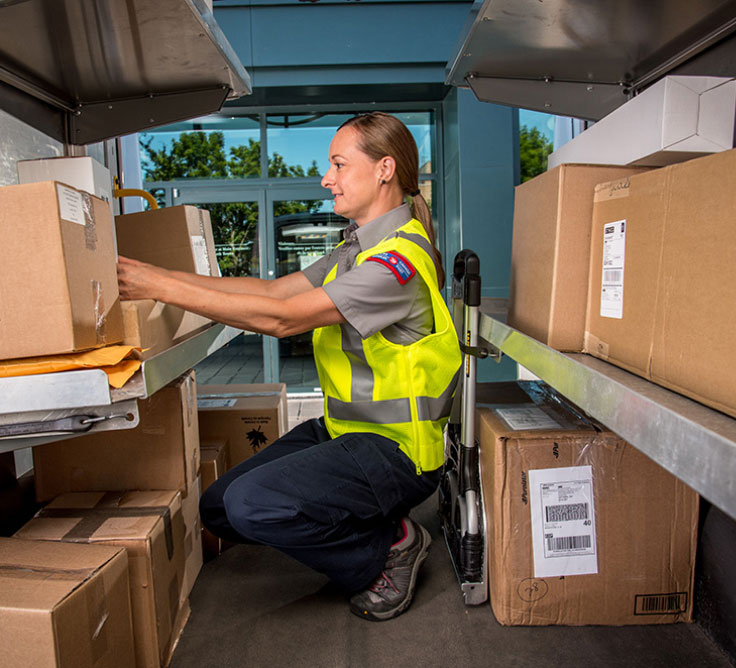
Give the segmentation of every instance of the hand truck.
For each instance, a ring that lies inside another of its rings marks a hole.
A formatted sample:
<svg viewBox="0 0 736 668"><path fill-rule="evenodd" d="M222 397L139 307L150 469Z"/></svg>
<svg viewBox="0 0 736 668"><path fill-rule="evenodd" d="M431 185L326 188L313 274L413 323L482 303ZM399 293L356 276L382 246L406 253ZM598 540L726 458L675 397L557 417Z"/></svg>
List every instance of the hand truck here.
<svg viewBox="0 0 736 668"><path fill-rule="evenodd" d="M479 467L478 444L475 437L476 363L478 357L484 358L490 355L489 347L480 346L478 337L481 284L478 256L470 250L463 250L455 257L452 281L453 319L463 355L463 367L446 433L445 458L439 492L439 512L446 542L466 605L479 605L488 599L487 562L485 539L487 532Z"/></svg>

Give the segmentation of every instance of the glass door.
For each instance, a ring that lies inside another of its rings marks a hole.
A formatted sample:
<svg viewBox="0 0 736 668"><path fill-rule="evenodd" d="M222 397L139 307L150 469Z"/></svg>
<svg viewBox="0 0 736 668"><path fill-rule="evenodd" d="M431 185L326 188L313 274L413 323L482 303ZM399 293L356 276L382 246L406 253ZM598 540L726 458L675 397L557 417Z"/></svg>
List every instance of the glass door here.
<svg viewBox="0 0 736 668"><path fill-rule="evenodd" d="M219 269L222 276L244 276L263 277L264 267L261 217L264 210L262 193L257 192L244 194L241 188L230 187L219 189L205 188L194 185L178 188L174 193L174 204L190 204L209 211ZM229 344L204 360L196 368L197 382L201 384L245 384L273 382L264 361L264 339L263 335L247 333L234 339Z"/></svg>
<svg viewBox="0 0 736 668"><path fill-rule="evenodd" d="M267 204L270 217L268 228L270 232L269 257L274 277L279 277L305 268L322 256L331 252L343 238L342 233L349 221L332 212L332 199L325 197L327 191L319 186L302 186L304 187L273 190L268 192ZM312 351L312 330L297 335L274 341L271 353L278 361L278 377L280 382L286 382L289 393L311 393L320 391L318 378Z"/></svg>

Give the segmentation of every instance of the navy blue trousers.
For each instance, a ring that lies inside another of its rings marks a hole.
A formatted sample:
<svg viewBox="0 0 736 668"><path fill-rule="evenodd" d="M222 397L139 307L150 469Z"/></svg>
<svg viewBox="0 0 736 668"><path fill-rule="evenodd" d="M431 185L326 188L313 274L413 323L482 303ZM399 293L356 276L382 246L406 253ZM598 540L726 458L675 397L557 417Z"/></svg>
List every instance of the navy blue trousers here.
<svg viewBox="0 0 736 668"><path fill-rule="evenodd" d="M436 490L440 476L439 470L417 475L415 465L392 440L371 433L354 433L331 439L320 417L301 424L260 452L230 470L203 492L200 502L202 523L216 535L231 542L254 542L272 546L328 577L351 593L366 588L381 571L393 541L398 521Z"/></svg>

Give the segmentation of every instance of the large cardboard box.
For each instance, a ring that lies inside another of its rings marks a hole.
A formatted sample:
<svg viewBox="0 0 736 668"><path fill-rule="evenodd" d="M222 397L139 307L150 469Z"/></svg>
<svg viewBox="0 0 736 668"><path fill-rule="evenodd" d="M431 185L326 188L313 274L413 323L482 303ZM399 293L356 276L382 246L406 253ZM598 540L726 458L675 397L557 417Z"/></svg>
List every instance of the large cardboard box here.
<svg viewBox="0 0 736 668"><path fill-rule="evenodd" d="M215 276L220 276L209 212L192 206L185 205L117 216L115 220L119 254L168 269ZM149 300L123 301L124 326L124 343L146 349L144 359L166 349L175 343L211 325L212 320L174 306Z"/></svg>
<svg viewBox="0 0 736 668"><path fill-rule="evenodd" d="M123 343L143 349L140 358L145 360L169 348L174 344L212 325L213 321L205 317L162 302L151 300L127 300L121 302L124 325Z"/></svg>
<svg viewBox="0 0 736 668"><path fill-rule="evenodd" d="M0 187L0 227L3 231L3 241L0 245L0 359L67 353L120 342L123 334L116 268L112 219L109 205L101 200L56 181Z"/></svg>
<svg viewBox="0 0 736 668"><path fill-rule="evenodd" d="M199 513L199 506L201 479L198 475L197 483L182 500L182 513L185 531L184 538L184 556L185 562L184 573L180 595L181 605L187 600L192 590L203 564L202 526Z"/></svg>
<svg viewBox="0 0 736 668"><path fill-rule="evenodd" d="M549 155L550 168L561 164L586 162L608 164L662 166L729 149L733 146L734 112L736 105L736 79L729 77L683 76L666 76L637 95Z"/></svg>
<svg viewBox="0 0 736 668"><path fill-rule="evenodd" d="M558 350L579 352L583 350L590 255L590 236L594 191L597 184L641 172L643 168L590 165L564 165L542 174L516 187L515 198L508 321L509 325Z"/></svg>
<svg viewBox="0 0 736 668"><path fill-rule="evenodd" d="M228 441L228 470L259 451L287 432L288 414L285 384L264 384L234 385L202 385L197 387L197 399L199 418L200 440L205 441Z"/></svg>
<svg viewBox="0 0 736 668"><path fill-rule="evenodd" d="M214 276L220 275L216 255L209 211L189 205L184 205L116 216L115 221L118 246L118 250L121 255L168 269Z"/></svg>
<svg viewBox="0 0 736 668"><path fill-rule="evenodd" d="M46 181L58 181L95 196L110 204L113 202L112 181L110 171L102 164L90 156L76 156L72 157L61 157L21 160L16 163L19 184Z"/></svg>
<svg viewBox="0 0 736 668"><path fill-rule="evenodd" d="M491 607L502 625L615 625L667 623L692 620L694 566L697 542L698 494L625 441L569 411L558 397L539 382L479 384L477 396L477 413L483 493L488 525L487 540Z"/></svg>
<svg viewBox="0 0 736 668"><path fill-rule="evenodd" d="M591 253L590 284L586 328L586 352L617 365L736 417L736 358L733 353L736 324L736 264L733 260L736 237L732 211L736 210L736 149L598 186L595 197Z"/></svg>
<svg viewBox="0 0 736 668"><path fill-rule="evenodd" d="M190 371L144 400L139 401L139 425L133 429L100 432L57 443L39 446L33 449L37 500L42 501L51 499L64 492L178 489L184 494L196 486L199 469L199 437L196 404L196 387L194 371Z"/></svg>
<svg viewBox="0 0 736 668"><path fill-rule="evenodd" d="M128 558L125 550L114 546L50 543L0 537L0 645L2 653L2 665L6 668L27 668L31 666L42 666L46 668L134 668L135 662L128 576Z"/></svg>
<svg viewBox="0 0 736 668"><path fill-rule="evenodd" d="M33 540L102 544L125 548L128 554L133 628L134 632L136 664L137 668L158 668L168 662L173 644L177 641L180 622L180 593L184 572L184 530L180 493L176 491L152 491L148 492L73 493L60 496L38 512L36 516L16 533L16 537Z"/></svg>
<svg viewBox="0 0 736 668"><path fill-rule="evenodd" d="M226 441L216 442L201 441L201 488L203 492L218 479L227 470L227 453L228 445ZM223 549L223 541L203 526L202 531L202 545L204 558L208 559L219 555Z"/></svg>

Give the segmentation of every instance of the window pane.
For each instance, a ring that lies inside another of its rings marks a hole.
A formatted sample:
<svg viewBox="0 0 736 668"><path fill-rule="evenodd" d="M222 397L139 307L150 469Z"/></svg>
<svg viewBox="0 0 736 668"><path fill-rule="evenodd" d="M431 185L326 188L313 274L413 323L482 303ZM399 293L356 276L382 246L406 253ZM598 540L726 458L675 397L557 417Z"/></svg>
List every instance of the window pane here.
<svg viewBox="0 0 736 668"><path fill-rule="evenodd" d="M342 239L342 233L349 221L331 212L331 200L294 200L274 202L277 277L303 269L336 247ZM311 392L319 389L319 382L313 356L312 343L312 331L279 339L279 381L287 383L290 392L299 391Z"/></svg>
<svg viewBox="0 0 736 668"><path fill-rule="evenodd" d="M393 114L405 123L409 129L416 142L419 154L419 174L431 174L435 169L435 138L434 113L430 111L422 111L420 112L397 112Z"/></svg>
<svg viewBox="0 0 736 668"><path fill-rule="evenodd" d="M267 116L267 138L269 166L269 177L302 177L323 175L329 167L328 156L329 145L338 127L349 118L352 114L315 114L309 115L282 114Z"/></svg>
<svg viewBox="0 0 736 668"><path fill-rule="evenodd" d="M260 125L257 117L208 116L202 118L170 125L139 134L142 175L145 181L165 181L183 178L244 178L260 176Z"/></svg>

